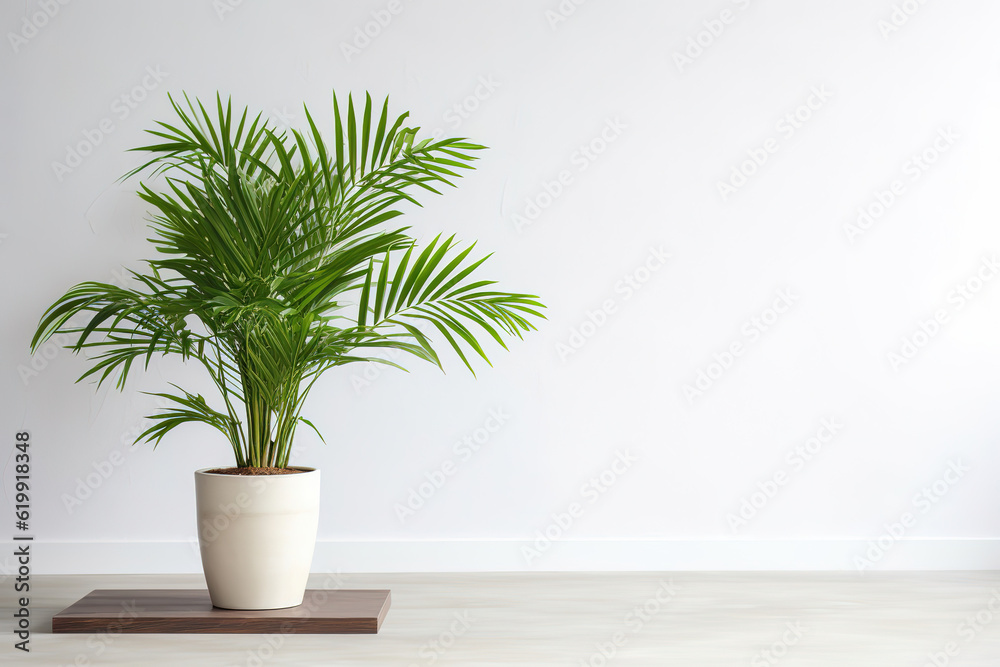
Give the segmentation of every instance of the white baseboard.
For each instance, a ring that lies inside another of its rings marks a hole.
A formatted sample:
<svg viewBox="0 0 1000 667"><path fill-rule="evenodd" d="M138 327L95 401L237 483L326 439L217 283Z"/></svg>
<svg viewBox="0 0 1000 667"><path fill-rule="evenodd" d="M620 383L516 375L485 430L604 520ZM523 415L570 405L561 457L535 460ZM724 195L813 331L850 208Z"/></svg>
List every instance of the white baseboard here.
<svg viewBox="0 0 1000 667"><path fill-rule="evenodd" d="M601 541L559 540L546 546L518 540L319 541L312 568L313 572L478 572L501 571L738 571L937 570L1000 570L1000 539L903 539L880 545L865 539L815 540L675 540ZM91 543L48 542L39 540L31 543L31 572L37 574L116 574L199 573L202 568L196 542L115 542ZM13 542L0 560L0 576L16 573Z"/></svg>

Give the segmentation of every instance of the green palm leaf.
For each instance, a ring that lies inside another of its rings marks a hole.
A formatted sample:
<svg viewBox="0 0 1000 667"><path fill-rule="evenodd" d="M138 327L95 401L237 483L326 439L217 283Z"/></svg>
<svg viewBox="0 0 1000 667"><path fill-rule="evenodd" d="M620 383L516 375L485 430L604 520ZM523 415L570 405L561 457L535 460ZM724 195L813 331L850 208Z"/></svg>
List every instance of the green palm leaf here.
<svg viewBox="0 0 1000 667"><path fill-rule="evenodd" d="M332 137L327 138L307 108L305 131L279 132L269 120L244 108L238 115L220 96L208 108L199 100L169 98L177 119L148 130L155 142L135 149L149 158L125 177L151 169L163 184L140 183L138 195L150 206L151 241L158 253L143 273L133 273L134 288L90 282L74 286L43 314L31 343L35 350L57 332L71 334L73 352L88 351L90 364L81 379L112 380L121 389L138 362L147 367L154 355L178 355L198 362L211 376L223 409L214 409L209 398L183 391L155 394L172 402L140 437L157 444L182 423L201 422L221 432L232 445L238 465L287 466L297 424L317 428L300 413L311 389L324 371L350 363L369 362L403 367L376 354L391 349L443 366L428 330L435 331L471 371L470 355L490 361L478 337L486 335L505 349L505 339L532 330L544 307L535 295L494 291L494 281L478 278L478 270L488 257L472 258L474 243L460 248L455 235L435 238L422 249L395 220L406 202L420 206L419 193L439 193L471 168L481 146L461 139L419 140L417 128L406 127L407 113L391 117L387 99L377 108L367 92L362 107L349 94L345 108L333 95ZM80 314L85 318L82 327L69 324Z"/></svg>

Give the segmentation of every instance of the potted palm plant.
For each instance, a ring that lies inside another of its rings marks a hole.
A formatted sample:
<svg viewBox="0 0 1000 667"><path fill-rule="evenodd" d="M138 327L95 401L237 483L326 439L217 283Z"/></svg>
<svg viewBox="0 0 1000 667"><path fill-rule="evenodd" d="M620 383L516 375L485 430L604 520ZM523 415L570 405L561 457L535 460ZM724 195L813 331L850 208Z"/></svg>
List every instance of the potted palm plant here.
<svg viewBox="0 0 1000 667"><path fill-rule="evenodd" d="M499 291L477 271L488 257L472 258L473 246L438 237L421 249L396 219L420 191L436 193L470 168L481 146L459 139L417 140L418 128L405 127L406 112L390 121L387 99L378 109L367 94L363 110L350 99L343 113L334 94L330 146L306 108L307 129L284 132L259 114L237 113L218 96L212 113L185 95L182 103L170 98L177 120L148 131L156 142L136 149L151 157L123 179L152 167L151 177L163 176L159 190L140 182L139 196L151 207L152 242L159 254L143 272L131 272L133 287L86 281L72 288L44 312L31 343L33 351L55 334L69 334L70 350L88 352L89 366L80 379L111 380L121 390L137 364L147 365L153 355L177 355L204 368L219 394L208 398L181 388L155 394L169 402L137 440L157 444L179 425L197 421L218 430L232 447L235 466L195 471L199 534L204 569L213 605L239 609L267 609L300 605L315 543L319 502L319 470L288 465L298 425L314 426L301 414L310 390L326 370L356 361L399 365L377 355L388 348L443 366L427 330L437 333L471 372L473 354L489 361L479 339L486 335L505 348L504 339L531 330L543 307L535 295Z"/></svg>

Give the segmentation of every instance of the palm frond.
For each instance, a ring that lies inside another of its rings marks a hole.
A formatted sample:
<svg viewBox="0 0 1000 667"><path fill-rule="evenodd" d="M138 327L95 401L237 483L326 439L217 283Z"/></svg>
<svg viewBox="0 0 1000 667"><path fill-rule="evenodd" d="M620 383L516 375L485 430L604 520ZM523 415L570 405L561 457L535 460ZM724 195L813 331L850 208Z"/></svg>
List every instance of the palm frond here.
<svg viewBox="0 0 1000 667"><path fill-rule="evenodd" d="M156 394L173 402L142 436L156 443L183 423L202 422L222 432L232 445L239 465L287 465L297 424L314 425L300 414L310 390L324 371L350 363L373 362L403 367L373 354L384 349L402 352L442 366L428 330L438 333L472 371L471 355L490 361L478 339L485 334L505 348L507 338L532 330L544 307L535 295L495 291L493 281L477 279L479 266L490 256L472 259L473 244L460 248L455 236L436 238L421 250L396 219L424 193L439 194L471 169L482 146L460 139L418 139L418 129L406 125L408 114L390 115L388 98L378 107L367 93L362 104L349 95L345 105L334 94L332 123L326 135L306 108L307 129L281 132L267 119L246 109L234 114L231 101L218 96L210 106L187 96L170 100L176 119L148 131L154 142L135 149L149 157L124 179L146 171L163 178L159 188L142 181L137 195L151 207L151 241L159 256L147 262L149 272L133 273L134 289L88 281L71 289L43 314L31 343L34 350L56 333L71 334L73 352L88 351L91 365L81 378L114 379L120 389L139 362L146 367L154 355L173 354L198 361L208 372L226 409L215 410L204 396L187 393ZM70 324L83 314L84 325Z"/></svg>

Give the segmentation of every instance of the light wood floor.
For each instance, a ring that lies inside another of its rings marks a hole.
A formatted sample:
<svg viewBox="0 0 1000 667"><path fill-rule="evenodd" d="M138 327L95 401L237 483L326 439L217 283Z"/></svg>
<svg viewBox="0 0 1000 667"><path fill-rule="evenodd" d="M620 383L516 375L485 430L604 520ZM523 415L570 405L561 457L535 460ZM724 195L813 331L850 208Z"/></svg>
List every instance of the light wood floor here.
<svg viewBox="0 0 1000 667"><path fill-rule="evenodd" d="M393 604L378 636L162 635L51 635L51 616L95 588L202 588L201 576L33 576L31 656L13 650L9 592L5 590L0 663L23 665L127 665L131 667L223 665L390 665L403 666L552 665L610 667L644 665L782 667L811 666L864 667L925 667L935 654L938 667L1000 667L1000 572L924 573L554 573L313 575L310 588L391 588Z"/></svg>

